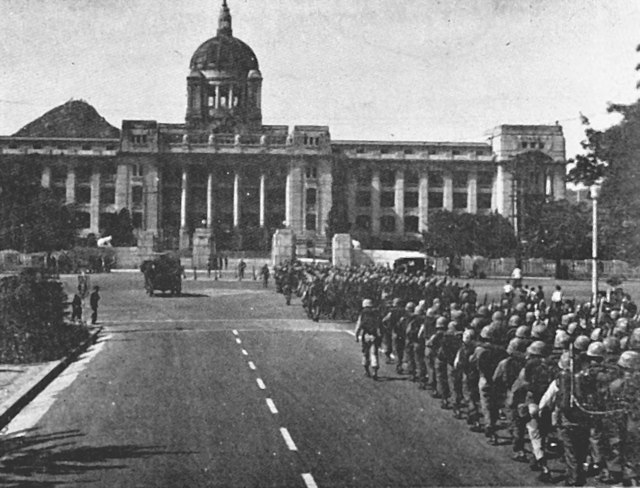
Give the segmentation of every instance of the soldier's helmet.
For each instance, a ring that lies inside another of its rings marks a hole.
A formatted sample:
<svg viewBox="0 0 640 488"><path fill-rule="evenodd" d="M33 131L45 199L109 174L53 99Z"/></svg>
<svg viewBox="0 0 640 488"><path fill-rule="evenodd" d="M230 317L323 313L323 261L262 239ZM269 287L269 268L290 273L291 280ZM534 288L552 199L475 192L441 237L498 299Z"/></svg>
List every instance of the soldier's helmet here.
<svg viewBox="0 0 640 488"><path fill-rule="evenodd" d="M438 329L446 329L448 325L447 317L441 316L436 320L435 328Z"/></svg>
<svg viewBox="0 0 640 488"><path fill-rule="evenodd" d="M525 343L525 340L518 338L515 338L511 339L507 347L506 352L510 355L514 354L516 352L523 352L524 347Z"/></svg>
<svg viewBox="0 0 640 488"><path fill-rule="evenodd" d="M458 326L457 322L453 321L450 321L447 327L447 333L451 334L455 334L458 330Z"/></svg>
<svg viewBox="0 0 640 488"><path fill-rule="evenodd" d="M372 308L373 306L373 300L369 299L364 299L362 302L362 308Z"/></svg>
<svg viewBox="0 0 640 488"><path fill-rule="evenodd" d="M640 328L637 328L632 331L627 344L627 348L635 351L640 350Z"/></svg>
<svg viewBox="0 0 640 488"><path fill-rule="evenodd" d="M543 323L537 323L532 327L531 334L531 338L538 339L543 339L547 331L547 326Z"/></svg>
<svg viewBox="0 0 640 488"><path fill-rule="evenodd" d="M626 351L621 354L619 359L617 365L622 368L637 371L640 367L640 354L636 351Z"/></svg>
<svg viewBox="0 0 640 488"><path fill-rule="evenodd" d="M515 308L516 312L521 313L525 312L526 310L526 305L524 302L520 302L516 304Z"/></svg>
<svg viewBox="0 0 640 488"><path fill-rule="evenodd" d="M579 324L576 322L572 322L568 325L567 330L567 332L571 335L575 335L579 327Z"/></svg>
<svg viewBox="0 0 640 488"><path fill-rule="evenodd" d="M525 339L529 338L530 334L530 329L529 327L525 325L521 325L516 329L515 336L517 338Z"/></svg>
<svg viewBox="0 0 640 488"><path fill-rule="evenodd" d="M483 305L478 308L477 313L480 317L489 317L490 312L489 311L488 307L484 305Z"/></svg>
<svg viewBox="0 0 640 488"><path fill-rule="evenodd" d="M612 354L617 354L620 352L621 348L620 342L617 338L610 336L609 336L602 341L607 352L607 353Z"/></svg>
<svg viewBox="0 0 640 488"><path fill-rule="evenodd" d="M509 319L508 324L509 327L517 327L519 326L521 321L520 316L516 315L512 315Z"/></svg>
<svg viewBox="0 0 640 488"><path fill-rule="evenodd" d="M469 344L473 341L475 337L475 333L474 329L466 329L463 333L462 338L462 342L465 344Z"/></svg>
<svg viewBox="0 0 640 488"><path fill-rule="evenodd" d="M602 337L602 328L597 328L593 330L590 335L590 340L593 341L600 341Z"/></svg>
<svg viewBox="0 0 640 488"><path fill-rule="evenodd" d="M535 313L531 311L530 311L526 313L525 318L525 323L528 324L532 324L535 320Z"/></svg>
<svg viewBox="0 0 640 488"><path fill-rule="evenodd" d="M612 310L609 315L612 320L617 320L620 316L620 314L618 310Z"/></svg>
<svg viewBox="0 0 640 488"><path fill-rule="evenodd" d="M586 352L590 343L591 342L589 337L585 335L580 335L575 339L573 344L575 349L581 352Z"/></svg>
<svg viewBox="0 0 640 488"><path fill-rule="evenodd" d="M492 340L495 336L495 328L490 325L488 325L483 327L480 333L480 337L483 339L488 340Z"/></svg>
<svg viewBox="0 0 640 488"><path fill-rule="evenodd" d="M591 343L588 347L586 352L587 356L594 358L599 358L603 359L606 353L606 348L602 342L597 341Z"/></svg>
<svg viewBox="0 0 640 488"><path fill-rule="evenodd" d="M496 322L501 321L504 319L504 313L501 311L496 311L491 315L492 322Z"/></svg>
<svg viewBox="0 0 640 488"><path fill-rule="evenodd" d="M558 367L561 369L566 371L570 369L571 365L571 355L569 351L564 351L561 356L558 362Z"/></svg>
<svg viewBox="0 0 640 488"><path fill-rule="evenodd" d="M555 336L553 348L558 349L564 349L568 346L571 341L570 335L565 331L561 329L558 329Z"/></svg>
<svg viewBox="0 0 640 488"><path fill-rule="evenodd" d="M415 311L416 305L414 302L409 302L405 305L405 309L407 312L411 312L411 313Z"/></svg>
<svg viewBox="0 0 640 488"><path fill-rule="evenodd" d="M526 351L528 355L544 356L546 351L546 344L542 341L534 341L533 343L529 345Z"/></svg>
<svg viewBox="0 0 640 488"><path fill-rule="evenodd" d="M473 318L469 325L472 329L478 329L481 325L483 321L482 320L480 317L476 317L474 318Z"/></svg>
<svg viewBox="0 0 640 488"><path fill-rule="evenodd" d="M400 307L402 303L402 301L401 299L396 297L396 298L393 299L392 304L393 307Z"/></svg>

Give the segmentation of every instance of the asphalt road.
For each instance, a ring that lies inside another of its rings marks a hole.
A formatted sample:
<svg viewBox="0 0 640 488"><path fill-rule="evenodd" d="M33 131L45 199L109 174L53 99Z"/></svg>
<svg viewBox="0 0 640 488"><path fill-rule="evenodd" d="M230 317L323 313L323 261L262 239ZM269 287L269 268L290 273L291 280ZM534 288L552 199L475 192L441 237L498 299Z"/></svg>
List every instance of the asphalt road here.
<svg viewBox="0 0 640 488"><path fill-rule="evenodd" d="M307 321L297 300L290 308L272 289L262 290L256 282L184 281L185 297L146 297L140 274L94 275L92 285L100 284L102 298L99 320L105 327L104 337L70 372L42 393L41 405L26 408L1 441L0 478L1 486L206 487L401 487L479 485L536 485L535 472L510 460L510 446L490 447L482 435L469 432L465 422L453 419L451 412L439 409L439 403L394 371L394 365L382 365L380 382L364 378L351 324Z"/></svg>

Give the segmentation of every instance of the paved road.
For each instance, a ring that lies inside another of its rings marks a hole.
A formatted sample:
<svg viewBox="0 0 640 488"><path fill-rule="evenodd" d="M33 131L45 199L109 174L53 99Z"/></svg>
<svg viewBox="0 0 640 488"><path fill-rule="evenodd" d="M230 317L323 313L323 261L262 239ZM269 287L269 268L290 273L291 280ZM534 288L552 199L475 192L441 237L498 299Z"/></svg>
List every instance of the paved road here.
<svg viewBox="0 0 640 488"><path fill-rule="evenodd" d="M0 481L1 486L206 487L349 487L463 485L513 485L536 484L532 472L509 459L509 447L489 447L481 435L470 433L463 422L457 421L434 400L384 364L379 383L363 377L350 323L313 323L305 319L299 306L285 307L283 298L253 283L186 281L183 289L189 296L178 298L146 297L141 288L141 277L136 275L94 276L92 284L100 284L103 299L99 318L105 326L105 337L14 420L2 442Z"/></svg>

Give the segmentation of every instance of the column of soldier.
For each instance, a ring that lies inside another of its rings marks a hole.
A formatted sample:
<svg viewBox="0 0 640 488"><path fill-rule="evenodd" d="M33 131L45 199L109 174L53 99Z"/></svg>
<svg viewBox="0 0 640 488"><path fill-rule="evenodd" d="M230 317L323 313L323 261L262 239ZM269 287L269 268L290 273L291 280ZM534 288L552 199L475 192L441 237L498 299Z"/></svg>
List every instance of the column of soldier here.
<svg viewBox="0 0 640 488"><path fill-rule="evenodd" d="M469 285L462 286L444 278L404 275L383 267L340 269L290 265L275 270L278 288L296 290L306 308L315 303L318 314L331 318L357 318L356 340L362 343L362 360L366 375L378 379L378 351L382 352L387 364L394 365L397 374L408 375L421 389L430 390L443 409L451 409L455 418L466 420L472 431L483 433L491 445L512 443L514 461L529 463L542 482L563 481L568 486L583 486L591 476L605 483L621 482L623 486L636 486L633 449L640 445L636 422L640 417L640 319L636 305L620 290L601 300L597 306L558 298L559 286L548 306L541 288L511 287L499 303L482 303ZM553 479L547 461L558 456L564 459L566 473L558 480ZM527 436L530 443L531 455L524 449Z"/></svg>

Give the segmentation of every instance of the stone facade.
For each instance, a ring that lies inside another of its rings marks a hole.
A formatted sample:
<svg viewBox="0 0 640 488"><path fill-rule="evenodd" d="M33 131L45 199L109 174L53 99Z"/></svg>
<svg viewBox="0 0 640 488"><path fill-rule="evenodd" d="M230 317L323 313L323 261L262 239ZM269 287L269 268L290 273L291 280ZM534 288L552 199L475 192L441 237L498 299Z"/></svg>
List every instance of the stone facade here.
<svg viewBox="0 0 640 488"><path fill-rule="evenodd" d="M417 240L428 227L428 213L438 208L457 212L486 213L496 211L510 218L514 213L514 157L527 152L545 154L544 165L535 168L542 192L555 199L564 198L565 150L561 126L503 125L495 129L487 143L355 141L332 140L328 126L278 126L262 124L261 97L263 77L253 50L233 36L230 11L224 1L221 11L217 35L202 44L193 55L186 80L188 102L184 124L171 124L148 120L123 120L119 138L83 138L60 136L0 137L0 163L17 161L42 165L42 185L51 188L66 203L76 205L77 220L84 233L101 234L109 215L127 207L146 249L153 238L167 248L192 248L197 235L199 255L206 240L212 251L254 245L260 229L266 230L264 240L279 227L293 231L299 255L318 250L328 245L326 232L336 175L346 175L344 199L352 232L365 232L390 246ZM252 233L237 232L252 228Z"/></svg>

